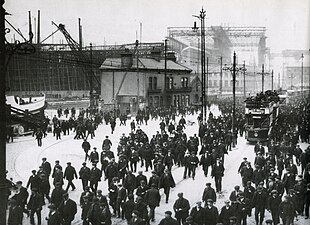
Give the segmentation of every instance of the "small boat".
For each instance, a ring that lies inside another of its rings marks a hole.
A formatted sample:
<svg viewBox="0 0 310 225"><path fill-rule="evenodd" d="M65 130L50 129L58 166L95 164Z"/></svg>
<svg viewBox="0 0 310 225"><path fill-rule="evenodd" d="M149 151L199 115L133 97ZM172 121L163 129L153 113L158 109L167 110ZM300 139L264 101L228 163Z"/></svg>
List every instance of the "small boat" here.
<svg viewBox="0 0 310 225"><path fill-rule="evenodd" d="M45 94L41 94L43 95L35 96L29 96L25 97L15 96L6 96L6 104L12 106L10 107L15 108L24 111L28 110L27 111L32 114L37 114L39 113L46 108L47 104L45 100Z"/></svg>

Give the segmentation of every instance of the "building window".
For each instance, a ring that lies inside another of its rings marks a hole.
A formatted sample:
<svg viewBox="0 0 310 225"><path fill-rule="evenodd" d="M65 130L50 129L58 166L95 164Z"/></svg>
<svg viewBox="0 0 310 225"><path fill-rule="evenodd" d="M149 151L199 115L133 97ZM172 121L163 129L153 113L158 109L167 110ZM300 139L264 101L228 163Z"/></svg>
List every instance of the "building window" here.
<svg viewBox="0 0 310 225"><path fill-rule="evenodd" d="M218 86L217 81L218 80L214 80L214 87L217 87Z"/></svg>
<svg viewBox="0 0 310 225"><path fill-rule="evenodd" d="M225 80L224 82L224 86L227 87L228 87L228 80Z"/></svg>
<svg viewBox="0 0 310 225"><path fill-rule="evenodd" d="M160 96L160 106L163 106L163 96Z"/></svg>
<svg viewBox="0 0 310 225"><path fill-rule="evenodd" d="M152 107L153 105L153 97L151 95L149 98L149 106Z"/></svg>
<svg viewBox="0 0 310 225"><path fill-rule="evenodd" d="M181 83L182 87L188 87L188 78L186 77L182 77L181 79Z"/></svg>
<svg viewBox="0 0 310 225"><path fill-rule="evenodd" d="M149 77L149 89L153 89L153 78L151 77Z"/></svg>
<svg viewBox="0 0 310 225"><path fill-rule="evenodd" d="M157 89L157 77L153 77L153 89Z"/></svg>
<svg viewBox="0 0 310 225"><path fill-rule="evenodd" d="M188 95L186 95L186 106L189 106L190 104L190 96Z"/></svg>
<svg viewBox="0 0 310 225"><path fill-rule="evenodd" d="M158 107L159 105L159 96L155 96L154 99L154 107Z"/></svg>
<svg viewBox="0 0 310 225"><path fill-rule="evenodd" d="M171 89L173 89L173 77L170 77L169 80L169 84L168 88Z"/></svg>

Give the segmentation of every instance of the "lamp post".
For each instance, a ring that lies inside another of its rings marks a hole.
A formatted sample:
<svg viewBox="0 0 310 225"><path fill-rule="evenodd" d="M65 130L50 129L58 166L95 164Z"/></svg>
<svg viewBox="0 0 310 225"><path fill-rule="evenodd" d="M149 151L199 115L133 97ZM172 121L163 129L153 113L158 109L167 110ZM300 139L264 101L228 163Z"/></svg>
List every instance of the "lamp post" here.
<svg viewBox="0 0 310 225"><path fill-rule="evenodd" d="M232 119L232 130L233 140L235 137L235 128L236 110L236 100L235 95L236 89L235 85L236 81L236 74L240 71L245 72L246 70L246 68L244 67L237 67L236 64L236 54L234 51L233 56L233 65L230 67L229 67L225 65L223 68L224 71L229 71L232 73L233 83L233 102ZM235 147L235 141L233 141L233 147Z"/></svg>
<svg viewBox="0 0 310 225"><path fill-rule="evenodd" d="M296 77L292 74L287 78L290 78L291 82L291 90L293 90L293 78L294 78Z"/></svg>
<svg viewBox="0 0 310 225"><path fill-rule="evenodd" d="M206 101L205 82L206 76L205 57L205 23L206 11L202 8L200 12L199 16L193 15L195 17L199 19L201 23L201 28L200 26L201 32L201 77L202 75L201 82L201 107L202 121L204 126L206 123ZM194 27L192 28L194 32L197 32L199 28L196 26L196 22L194 22Z"/></svg>
<svg viewBox="0 0 310 225"><path fill-rule="evenodd" d="M303 60L304 56L302 52L301 57L301 86L302 98L304 98L303 87Z"/></svg>

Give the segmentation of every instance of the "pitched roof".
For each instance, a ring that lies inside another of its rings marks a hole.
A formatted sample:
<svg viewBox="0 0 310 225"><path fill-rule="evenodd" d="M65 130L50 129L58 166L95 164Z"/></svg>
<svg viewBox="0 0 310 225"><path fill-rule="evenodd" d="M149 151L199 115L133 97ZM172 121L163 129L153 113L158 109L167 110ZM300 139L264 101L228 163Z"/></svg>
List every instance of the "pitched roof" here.
<svg viewBox="0 0 310 225"><path fill-rule="evenodd" d="M138 61L139 61L138 68L144 70L164 70L165 68L165 61L164 59L158 60L151 58L139 58ZM135 58L133 59L133 63L131 67L129 68L125 68L121 67L121 58L107 58L103 63L100 68L100 69L105 70L105 69L109 70L109 69L113 70L134 69L134 71L137 67L137 59ZM190 73L192 70L189 68L173 61L169 60L167 60L167 70L173 71L181 71Z"/></svg>

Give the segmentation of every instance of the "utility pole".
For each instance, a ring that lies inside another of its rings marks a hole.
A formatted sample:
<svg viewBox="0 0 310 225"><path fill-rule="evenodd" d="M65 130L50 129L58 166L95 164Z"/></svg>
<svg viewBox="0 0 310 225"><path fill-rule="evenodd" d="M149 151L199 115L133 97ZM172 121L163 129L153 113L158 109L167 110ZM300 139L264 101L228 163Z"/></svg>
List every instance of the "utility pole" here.
<svg viewBox="0 0 310 225"><path fill-rule="evenodd" d="M93 74L92 65L93 61L92 48L92 43L90 43L90 69L89 74L90 72L89 76L90 82L89 80L90 84L90 106L91 108L95 106L94 98L93 93L93 76L92 72Z"/></svg>
<svg viewBox="0 0 310 225"><path fill-rule="evenodd" d="M139 105L140 89L140 84L139 69L139 42L137 38L135 43L136 45L136 59L137 63L136 61L137 73L137 103L138 109L135 110L138 111L139 109Z"/></svg>
<svg viewBox="0 0 310 225"><path fill-rule="evenodd" d="M271 81L271 90L273 91L274 78L274 74L272 69L271 76L272 80Z"/></svg>
<svg viewBox="0 0 310 225"><path fill-rule="evenodd" d="M302 98L304 98L303 87L303 60L304 56L302 52L301 57L301 86Z"/></svg>
<svg viewBox="0 0 310 225"><path fill-rule="evenodd" d="M79 50L82 51L82 31L81 18L78 18L78 22L79 34Z"/></svg>
<svg viewBox="0 0 310 225"><path fill-rule="evenodd" d="M244 92L244 99L246 96L246 85L245 72L245 62L244 60L243 66L244 70L243 71L243 85L244 87L243 86Z"/></svg>
<svg viewBox="0 0 310 225"><path fill-rule="evenodd" d="M28 11L28 13L29 19L28 17L29 21L29 38L31 40L30 44L31 42L32 44L32 37L30 37L32 35L33 36L32 30L31 15L31 11Z"/></svg>
<svg viewBox="0 0 310 225"><path fill-rule="evenodd" d="M222 63L222 55L220 58L220 95L222 95L222 81L223 79L222 66L223 68Z"/></svg>
<svg viewBox="0 0 310 225"><path fill-rule="evenodd" d="M208 74L208 66L209 62L208 61L208 56L206 59L206 74L205 72L206 80L206 84L205 82L206 88L205 98L204 111L204 117L206 120L207 116L207 112L208 98L208 81L209 83Z"/></svg>
<svg viewBox="0 0 310 225"><path fill-rule="evenodd" d="M205 118L206 112L204 112L206 108L205 105L206 105L205 94L205 77L206 73L205 62L205 23L206 11L202 8L200 12L199 16L194 15L194 17L198 18L200 20L201 24L201 67L201 77L202 75L201 82L201 112L203 124L204 126L206 123L206 116ZM195 21L194 24L193 30L194 32L198 30L198 26L197 28L196 23Z"/></svg>
<svg viewBox="0 0 310 225"><path fill-rule="evenodd" d="M264 81L265 75L268 75L270 73L266 73L264 70L264 64L262 64L262 71L263 72L257 73L262 75L262 92L264 92Z"/></svg>
<svg viewBox="0 0 310 225"><path fill-rule="evenodd" d="M163 102L164 100L164 106L167 107L167 102L168 104L167 97L167 45L168 39L165 39L165 44L164 48L165 46L164 59L164 97Z"/></svg>
<svg viewBox="0 0 310 225"><path fill-rule="evenodd" d="M5 51L5 10L3 6L4 4L4 0L1 0L0 25L0 131L1 129L0 136L0 224L6 224L6 217L7 199L6 176L6 121L5 92L6 88L5 81L5 76L6 72L5 65L5 56L6 58Z"/></svg>
<svg viewBox="0 0 310 225"><path fill-rule="evenodd" d="M232 67L228 67L225 65L223 69L226 71L230 71L232 73L233 83L233 101L232 118L232 135L234 141L233 142L233 147L235 147L235 143L236 141L234 140L236 137L235 127L236 111L236 85L236 73L237 75L238 71L242 71L242 72L246 71L246 68L244 67L237 67L236 62L236 54L234 51L233 56L233 63Z"/></svg>

